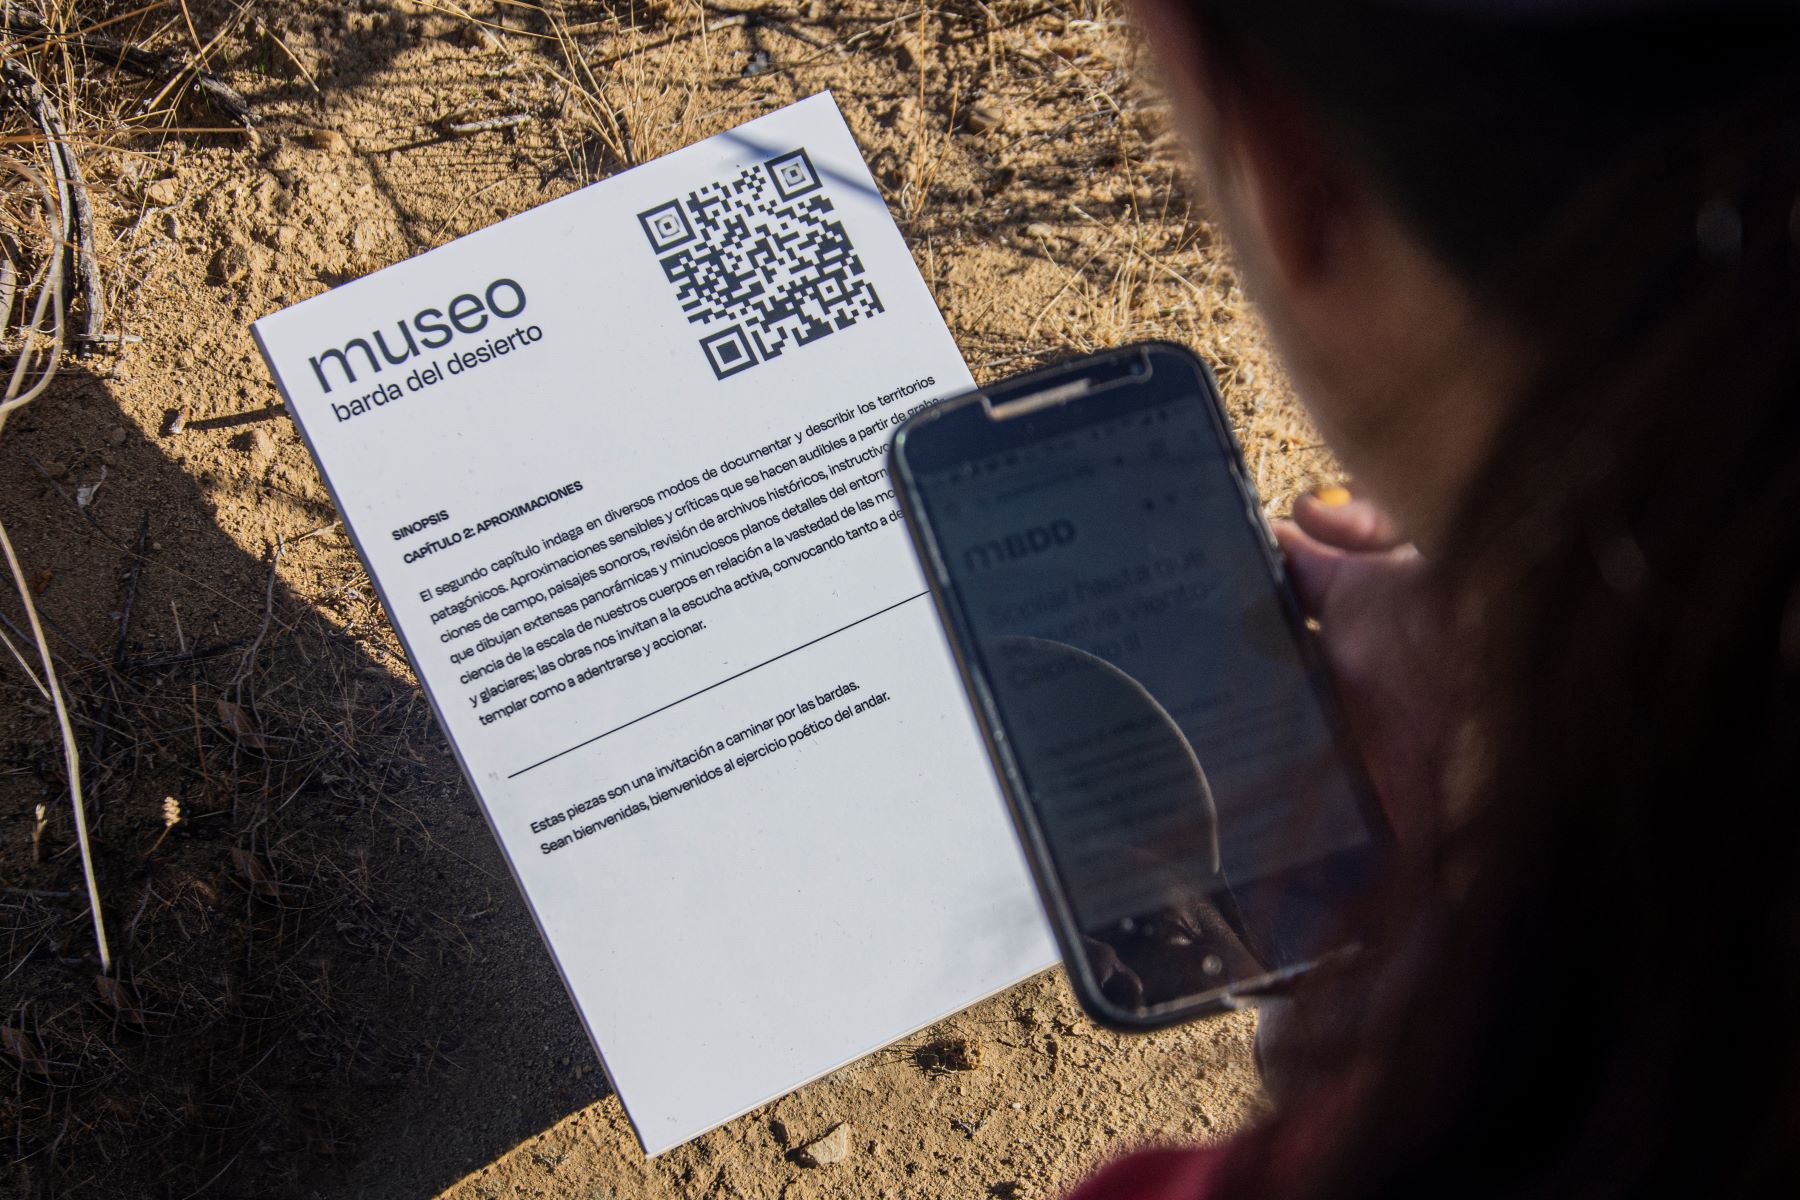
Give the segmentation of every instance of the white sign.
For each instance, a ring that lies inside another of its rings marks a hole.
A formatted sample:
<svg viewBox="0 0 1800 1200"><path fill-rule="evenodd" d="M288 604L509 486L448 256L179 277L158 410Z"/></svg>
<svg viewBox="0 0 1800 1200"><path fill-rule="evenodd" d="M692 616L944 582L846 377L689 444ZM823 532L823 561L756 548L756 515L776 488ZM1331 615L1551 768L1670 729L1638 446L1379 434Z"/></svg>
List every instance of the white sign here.
<svg viewBox="0 0 1800 1200"><path fill-rule="evenodd" d="M972 381L831 97L822 94L258 321L256 335L506 855L646 1151L658 1153L1050 965L1056 955L894 503L884 464L890 427L920 403L968 388Z"/></svg>

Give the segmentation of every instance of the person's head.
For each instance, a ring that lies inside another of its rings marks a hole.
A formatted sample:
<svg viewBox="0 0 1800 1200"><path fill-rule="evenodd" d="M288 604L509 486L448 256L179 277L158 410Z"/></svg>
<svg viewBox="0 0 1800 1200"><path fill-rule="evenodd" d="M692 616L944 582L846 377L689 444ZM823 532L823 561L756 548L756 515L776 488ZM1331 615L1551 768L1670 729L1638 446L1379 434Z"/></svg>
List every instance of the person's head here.
<svg viewBox="0 0 1800 1200"><path fill-rule="evenodd" d="M1431 537L1478 463L1548 338L1561 337L1568 264L1544 259L1545 246L1584 200L1598 220L1640 219L1631 196L1602 195L1630 172L1655 166L1633 156L1710 152L1706 144L1669 145L1687 136L1711 137L1708 119L1785 84L1794 60L1795 6L1744 0L1144 0L1136 5L1210 198L1297 385L1335 449L1365 490L1393 507L1411 529ZM1694 189L1734 187L1728 176L1681 180L1675 193L1649 203L1691 235L1699 215Z"/></svg>
<svg viewBox="0 0 1800 1200"><path fill-rule="evenodd" d="M1383 997L1349 1041L1314 1049L1343 1109L1276 1120L1254 1145L1267 1156L1306 1141L1305 1167L1283 1181L1297 1194L1610 1195L1742 1191L1792 1162L1800 1111L1800 655L1800 5L1740 0L1140 0L1136 5L1211 199L1301 394L1362 491L1387 504L1436 557L1441 586L1478 635L1469 652L1481 672L1470 747L1445 791L1456 812L1411 866L1389 943L1352 987ZM1245 1194L1268 1194L1269 1177L1246 1164Z"/></svg>

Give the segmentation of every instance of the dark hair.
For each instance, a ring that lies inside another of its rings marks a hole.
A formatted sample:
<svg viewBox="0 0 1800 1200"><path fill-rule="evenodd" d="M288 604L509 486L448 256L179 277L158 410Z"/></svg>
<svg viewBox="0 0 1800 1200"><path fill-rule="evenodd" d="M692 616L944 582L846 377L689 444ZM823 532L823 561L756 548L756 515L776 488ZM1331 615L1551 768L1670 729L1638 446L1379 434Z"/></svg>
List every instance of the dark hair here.
<svg viewBox="0 0 1800 1200"><path fill-rule="evenodd" d="M1466 15L1485 6L1328 0L1188 0L1212 69L1295 98L1331 133L1347 161L1533 350L1532 377L1462 508L1436 572L1447 602L1478 631L1474 753L1435 840L1420 850L1393 897L1386 944L1360 972L1322 981L1298 1000L1304 1012L1365 1010L1360 1022L1296 1021L1319 1083L1242 1142L1224 1195L1347 1196L1736 1195L1794 1186L1800 1145L1800 12L1734 5L1608 6L1589 20Z"/></svg>

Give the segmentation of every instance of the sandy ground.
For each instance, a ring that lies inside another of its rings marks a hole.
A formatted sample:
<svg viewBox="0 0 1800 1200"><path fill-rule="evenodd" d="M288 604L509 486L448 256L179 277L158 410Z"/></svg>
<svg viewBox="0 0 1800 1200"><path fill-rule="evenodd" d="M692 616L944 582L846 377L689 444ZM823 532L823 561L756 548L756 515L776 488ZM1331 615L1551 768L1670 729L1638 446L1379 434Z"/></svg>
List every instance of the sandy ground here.
<svg viewBox="0 0 1800 1200"><path fill-rule="evenodd" d="M80 362L0 440L0 502L68 671L94 794L100 871L123 993L98 984L49 709L8 659L0 665L0 851L5 855L3 1022L27 1040L6 1051L0 1117L17 1150L0 1183L5 1195L603 1197L1054 1196L1099 1161L1137 1143L1215 1139L1251 1120L1263 1103L1250 1057L1253 1017L1237 1013L1150 1037L1118 1037L1084 1019L1057 973L1038 978L649 1163L636 1147L470 795L462 783L247 330L255 317L820 89L834 91L978 379L1064 354L1152 335L1188 341L1217 366L1251 468L1272 512L1332 471L1274 365L1212 232L1189 196L1160 102L1137 81L1140 49L1109 5L943 5L905 12L870 3L770 5L760 23L687 4L607 5L450 5L360 2L261 7L263 33L240 21L220 43L220 66L266 118L259 137L196 133L92 155L119 329L142 342ZM842 1125L842 1160L806 1167L796 1149ZM769 955L806 955L806 929L769 929ZM442 123L521 115L511 128L453 136ZM193 5L202 27L219 30L232 7Z"/></svg>

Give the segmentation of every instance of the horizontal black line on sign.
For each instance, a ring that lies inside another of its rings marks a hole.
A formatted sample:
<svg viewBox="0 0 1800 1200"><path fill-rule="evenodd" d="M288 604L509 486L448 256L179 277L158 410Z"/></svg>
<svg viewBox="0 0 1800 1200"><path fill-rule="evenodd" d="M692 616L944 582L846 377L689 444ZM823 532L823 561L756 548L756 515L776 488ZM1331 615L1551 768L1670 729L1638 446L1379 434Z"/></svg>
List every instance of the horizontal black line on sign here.
<svg viewBox="0 0 1800 1200"><path fill-rule="evenodd" d="M677 706L735 680L922 597L929 593L921 592L908 597L751 666L603 732L592 736L565 749L513 772L506 777L513 779Z"/></svg>

